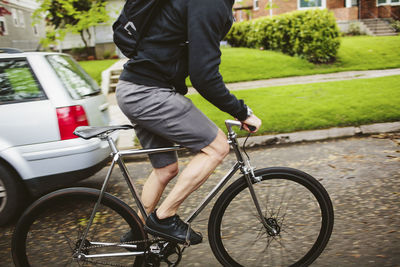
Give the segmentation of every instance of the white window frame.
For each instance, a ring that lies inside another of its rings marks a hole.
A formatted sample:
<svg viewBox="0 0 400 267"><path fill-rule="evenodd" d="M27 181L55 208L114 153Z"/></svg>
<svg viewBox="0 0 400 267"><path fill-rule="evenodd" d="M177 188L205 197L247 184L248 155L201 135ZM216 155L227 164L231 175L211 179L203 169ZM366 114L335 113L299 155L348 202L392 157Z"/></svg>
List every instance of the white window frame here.
<svg viewBox="0 0 400 267"><path fill-rule="evenodd" d="M7 35L8 35L8 32L6 20L4 16L0 16L0 22L2 22L4 26L4 32L2 34L4 35L2 36Z"/></svg>
<svg viewBox="0 0 400 267"><path fill-rule="evenodd" d="M257 0L253 0L253 10L255 10L255 11L260 9L259 5L260 3L259 2L261 1Z"/></svg>
<svg viewBox="0 0 400 267"><path fill-rule="evenodd" d="M17 11L18 15L18 19L20 27L25 28L25 24L24 13L22 10L19 10Z"/></svg>
<svg viewBox="0 0 400 267"><path fill-rule="evenodd" d="M392 2L392 0L384 0L387 2L383 3L380 3L379 5L378 0L376 0L376 5L379 6L391 5L392 6L400 5L400 1L398 2Z"/></svg>
<svg viewBox="0 0 400 267"><path fill-rule="evenodd" d="M319 7L302 7L300 6L301 0L297 0L297 5L299 10L312 9L325 9L326 7L326 0L321 0L321 6Z"/></svg>
<svg viewBox="0 0 400 267"><path fill-rule="evenodd" d="M243 10L239 10L238 18L239 16L238 21L240 22L244 20L243 17Z"/></svg>

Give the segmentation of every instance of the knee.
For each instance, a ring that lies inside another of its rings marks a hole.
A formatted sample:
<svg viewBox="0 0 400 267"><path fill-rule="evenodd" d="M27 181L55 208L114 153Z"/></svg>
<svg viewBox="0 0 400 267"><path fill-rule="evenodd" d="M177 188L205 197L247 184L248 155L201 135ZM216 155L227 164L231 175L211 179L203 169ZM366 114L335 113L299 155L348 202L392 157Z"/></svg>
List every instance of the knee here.
<svg viewBox="0 0 400 267"><path fill-rule="evenodd" d="M154 169L155 172L160 183L164 184L165 185L177 175L179 171L178 165L177 161L176 163L171 164L162 168Z"/></svg>
<svg viewBox="0 0 400 267"><path fill-rule="evenodd" d="M220 130L216 138L210 146L211 150L210 151L211 155L216 161L220 162L228 155L230 148L229 144L228 143L225 134L221 131Z"/></svg>
<svg viewBox="0 0 400 267"><path fill-rule="evenodd" d="M226 142L222 142L218 147L217 152L217 158L220 162L221 161L229 154L230 148L230 147L226 140L224 141Z"/></svg>

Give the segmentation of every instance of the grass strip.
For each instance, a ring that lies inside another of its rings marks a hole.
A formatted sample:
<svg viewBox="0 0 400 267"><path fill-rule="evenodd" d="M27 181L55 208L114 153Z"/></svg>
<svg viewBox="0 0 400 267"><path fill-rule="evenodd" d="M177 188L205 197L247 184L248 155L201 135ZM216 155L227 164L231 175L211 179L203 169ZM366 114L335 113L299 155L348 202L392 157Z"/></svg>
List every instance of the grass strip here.
<svg viewBox="0 0 400 267"><path fill-rule="evenodd" d="M246 104L250 106L263 123L258 135L277 133L283 133L306 130L320 129L334 127L354 126L372 123L396 121L400 120L400 75L386 77L332 82L272 87L238 91L233 92L240 99L244 99ZM199 108L221 128L225 130L224 120L231 117L227 114L221 111L208 102L199 95L195 94L188 96L195 104Z"/></svg>
<svg viewBox="0 0 400 267"><path fill-rule="evenodd" d="M99 84L97 85L101 85L101 73L112 65L119 60L115 59L108 59L106 60L101 60L83 61L79 61L79 63L84 70Z"/></svg>

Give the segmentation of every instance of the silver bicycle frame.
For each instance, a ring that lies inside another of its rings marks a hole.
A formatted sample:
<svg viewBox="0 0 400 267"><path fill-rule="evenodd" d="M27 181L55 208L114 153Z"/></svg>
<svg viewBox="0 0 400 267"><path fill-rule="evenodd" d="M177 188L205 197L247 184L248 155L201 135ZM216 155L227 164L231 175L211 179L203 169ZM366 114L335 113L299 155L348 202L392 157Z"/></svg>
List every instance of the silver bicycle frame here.
<svg viewBox="0 0 400 267"><path fill-rule="evenodd" d="M244 162L237 139L236 133L232 130L232 126L242 126L240 121L226 120L225 123L228 130L228 142L234 150L237 160L237 161L224 177L220 181L203 200L199 206L195 210L185 221L189 223L192 222L227 183L232 178L235 173L239 170L243 173L247 183L254 203L258 212L261 221L267 229L274 232L276 230L268 225L263 215L254 190L252 181L258 180L254 173L249 161ZM148 215L140 198L137 190L134 185L134 180L130 175L123 160L124 157L131 156L164 152L176 151L184 149L183 147L179 146L168 147L164 148L146 149L118 150L112 138L107 135L103 139L108 141L110 147L112 152L112 161L108 171L107 175L100 191L100 194L93 210L86 229L81 240L85 240L94 218L97 210L108 184L110 177L115 165L118 164L122 173L139 209L145 219L147 219ZM123 253L114 253L106 254L90 255L91 258L100 257L126 256L131 255L141 255L141 252L127 252ZM84 242L81 243L77 253L86 258L88 256L81 254Z"/></svg>

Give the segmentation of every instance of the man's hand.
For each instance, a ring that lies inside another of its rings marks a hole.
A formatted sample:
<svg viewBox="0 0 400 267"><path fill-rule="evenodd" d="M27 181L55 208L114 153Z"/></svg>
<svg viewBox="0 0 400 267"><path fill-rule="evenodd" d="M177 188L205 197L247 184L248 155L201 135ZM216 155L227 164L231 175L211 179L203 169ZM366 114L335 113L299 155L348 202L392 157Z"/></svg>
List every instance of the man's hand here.
<svg viewBox="0 0 400 267"><path fill-rule="evenodd" d="M244 129L249 132L254 133L258 131L262 123L260 119L256 116L253 114L252 114L244 121L242 121L243 126L243 130ZM253 126L256 128L254 131L251 131L248 127L248 125Z"/></svg>

